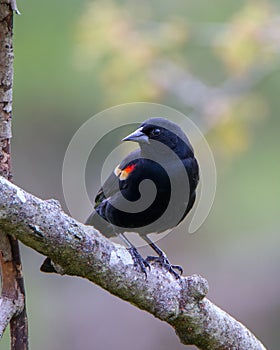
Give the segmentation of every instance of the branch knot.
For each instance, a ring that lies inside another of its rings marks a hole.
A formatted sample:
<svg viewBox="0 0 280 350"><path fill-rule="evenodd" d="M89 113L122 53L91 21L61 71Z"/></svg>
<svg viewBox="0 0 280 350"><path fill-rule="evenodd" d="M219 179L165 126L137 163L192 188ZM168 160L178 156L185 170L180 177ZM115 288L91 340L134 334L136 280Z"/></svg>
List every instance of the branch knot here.
<svg viewBox="0 0 280 350"><path fill-rule="evenodd" d="M209 287L208 282L206 279L199 275L194 274L194 275L186 277L187 278L182 279L182 298L186 303L190 299L194 299L192 300L198 301L202 300L207 294L209 290Z"/></svg>

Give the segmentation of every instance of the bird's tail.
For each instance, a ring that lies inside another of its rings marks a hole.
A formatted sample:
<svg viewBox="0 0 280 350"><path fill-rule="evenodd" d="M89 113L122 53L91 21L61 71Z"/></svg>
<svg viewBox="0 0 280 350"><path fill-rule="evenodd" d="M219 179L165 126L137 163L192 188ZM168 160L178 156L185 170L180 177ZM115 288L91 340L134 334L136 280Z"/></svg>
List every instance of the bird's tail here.
<svg viewBox="0 0 280 350"><path fill-rule="evenodd" d="M42 264L40 268L40 271L47 273L57 273L57 272L50 258L48 257L47 257Z"/></svg>
<svg viewBox="0 0 280 350"><path fill-rule="evenodd" d="M88 225L92 226L96 229L102 234L106 237L109 238L115 236L116 234L114 230L113 225L108 222L103 218L94 210L93 212L88 218L85 223L85 225Z"/></svg>

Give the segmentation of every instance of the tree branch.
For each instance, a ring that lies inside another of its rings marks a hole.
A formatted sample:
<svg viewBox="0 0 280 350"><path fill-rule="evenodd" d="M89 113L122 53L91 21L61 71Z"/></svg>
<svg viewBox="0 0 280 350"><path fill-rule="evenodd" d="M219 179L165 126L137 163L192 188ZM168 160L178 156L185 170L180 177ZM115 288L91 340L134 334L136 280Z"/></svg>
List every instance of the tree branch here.
<svg viewBox="0 0 280 350"><path fill-rule="evenodd" d="M50 257L60 270L61 274L75 275L86 278L102 287L117 296L152 314L159 319L168 323L174 328L182 343L196 345L199 349L218 350L226 349L247 350L264 350L265 348L247 328L205 298L208 290L208 284L205 279L197 275L175 279L157 264L152 265L147 277L133 265L133 261L127 250L122 246L112 243L93 228L82 224L65 214L57 201L53 200L44 201L24 191L3 178L0 178L0 229L10 232L25 244L39 252Z"/></svg>
<svg viewBox="0 0 280 350"><path fill-rule="evenodd" d="M0 301L0 340L6 328L10 322L13 317L19 314L23 311L24 307L24 295L20 293L15 285L16 278L14 268L13 268L11 247L9 237L0 230L0 261L2 280L2 291Z"/></svg>
<svg viewBox="0 0 280 350"><path fill-rule="evenodd" d="M2 288L0 302L0 339L9 322L10 322L11 345L12 350L28 350L28 327L26 310L25 305L25 294L19 246L16 238L7 234L10 232L0 230L0 253L1 257L0 261L2 281ZM13 46L13 11L19 14L16 4L16 0L2 0L0 3L0 175L4 176L10 180L12 179L11 160L11 146L10 148L12 134L11 130L12 112L13 72L13 61L14 57Z"/></svg>

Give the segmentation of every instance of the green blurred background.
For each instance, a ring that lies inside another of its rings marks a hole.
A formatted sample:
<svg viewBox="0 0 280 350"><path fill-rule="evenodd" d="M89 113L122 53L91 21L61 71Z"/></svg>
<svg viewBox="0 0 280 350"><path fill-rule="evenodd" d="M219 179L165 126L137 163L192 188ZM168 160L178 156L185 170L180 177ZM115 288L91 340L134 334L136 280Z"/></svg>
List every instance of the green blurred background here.
<svg viewBox="0 0 280 350"><path fill-rule="evenodd" d="M15 182L27 190L42 198L55 198L64 203L61 176L63 158L69 141L80 125L97 112L117 104L138 101L162 103L188 114L205 134L215 156L218 175L218 185L214 205L206 222L195 235L187 235L180 228L160 241L160 246L166 251L173 262L182 265L186 274L199 273L208 279L210 286L209 298L246 325L262 340L268 349L279 349L280 280L279 273L279 204L280 190L279 133L280 129L279 106L280 73L279 64L280 42L280 10L278 1L265 1L213 0L208 3L204 1L87 1L80 0L56 1L17 1L23 16L15 17L15 63L13 141L13 165ZM30 330L31 349L52 350L96 349L100 350L117 349L193 349L180 344L173 330L168 326L83 279L45 275L38 271L43 257L30 249L22 247ZM9 349L7 331L0 349Z"/></svg>

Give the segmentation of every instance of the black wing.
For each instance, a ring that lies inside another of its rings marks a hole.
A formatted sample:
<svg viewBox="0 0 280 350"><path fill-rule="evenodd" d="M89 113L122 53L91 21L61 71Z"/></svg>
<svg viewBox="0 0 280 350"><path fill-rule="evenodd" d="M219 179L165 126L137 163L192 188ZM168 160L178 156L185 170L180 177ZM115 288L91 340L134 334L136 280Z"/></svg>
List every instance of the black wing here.
<svg viewBox="0 0 280 350"><path fill-rule="evenodd" d="M97 208L105 199L110 197L117 193L120 189L119 184L119 176L122 170L125 169L130 162L135 159L139 159L140 157L140 150L136 150L128 155L115 169L107 179L104 183L103 185L98 192L95 198L95 204L94 208Z"/></svg>
<svg viewBox="0 0 280 350"><path fill-rule="evenodd" d="M112 225L106 223L101 217L103 217L106 219L102 214L105 210L107 202L107 198L111 197L120 191L120 181L119 177L122 170L126 168L127 166L132 160L140 158L140 150L136 150L128 155L115 169L106 180L103 185L98 192L95 198L95 202L94 209L95 209L85 222L86 225L91 225L100 230L104 235L109 237L115 234L112 230Z"/></svg>

